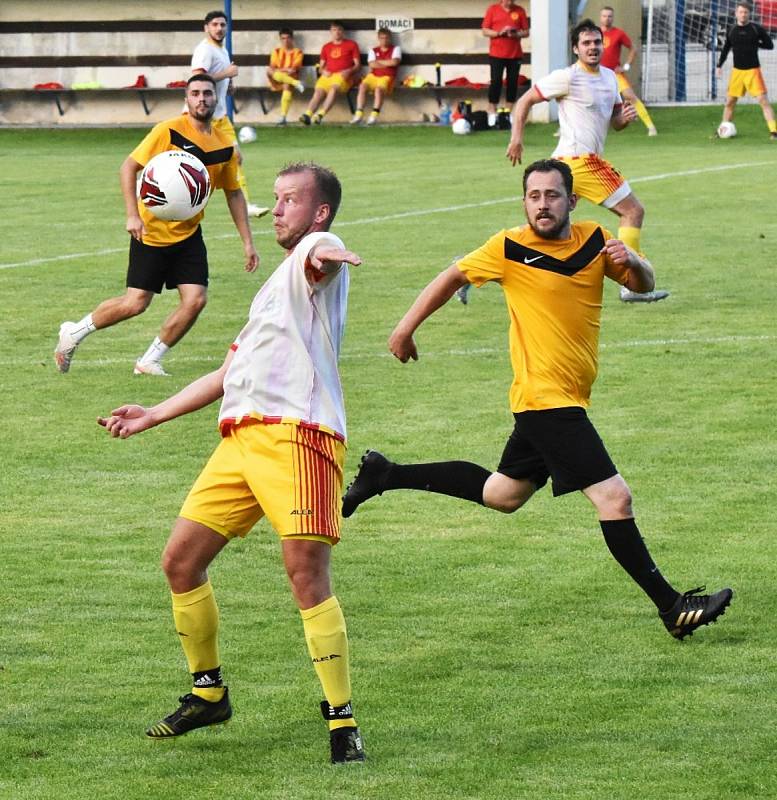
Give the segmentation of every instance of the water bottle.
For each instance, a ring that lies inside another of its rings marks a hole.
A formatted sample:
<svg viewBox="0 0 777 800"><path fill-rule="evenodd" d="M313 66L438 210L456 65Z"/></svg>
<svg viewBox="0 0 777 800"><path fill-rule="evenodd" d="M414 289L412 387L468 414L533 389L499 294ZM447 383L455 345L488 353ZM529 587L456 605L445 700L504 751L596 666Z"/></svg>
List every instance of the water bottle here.
<svg viewBox="0 0 777 800"><path fill-rule="evenodd" d="M441 107L439 117L441 125L450 125L452 112L450 106L445 102Z"/></svg>

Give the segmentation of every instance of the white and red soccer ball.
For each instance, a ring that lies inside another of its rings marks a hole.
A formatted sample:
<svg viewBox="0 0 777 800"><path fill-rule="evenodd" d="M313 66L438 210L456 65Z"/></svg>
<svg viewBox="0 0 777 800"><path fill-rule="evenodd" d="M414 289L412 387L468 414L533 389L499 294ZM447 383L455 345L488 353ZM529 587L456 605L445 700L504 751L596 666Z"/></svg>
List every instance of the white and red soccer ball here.
<svg viewBox="0 0 777 800"><path fill-rule="evenodd" d="M138 187L138 196L146 208L157 218L168 221L180 221L189 219L203 210L209 199L211 188L209 175L203 163L195 156L183 150L169 150L154 156L143 169Z"/></svg>

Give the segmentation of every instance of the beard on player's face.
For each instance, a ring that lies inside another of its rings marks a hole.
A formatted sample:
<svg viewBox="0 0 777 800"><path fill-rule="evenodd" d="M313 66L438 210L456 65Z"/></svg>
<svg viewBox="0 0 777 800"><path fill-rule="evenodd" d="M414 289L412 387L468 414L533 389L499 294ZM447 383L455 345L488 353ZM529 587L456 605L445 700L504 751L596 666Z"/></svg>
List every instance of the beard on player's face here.
<svg viewBox="0 0 777 800"><path fill-rule="evenodd" d="M188 95L186 99L188 111L189 115L194 119L201 122L207 122L211 120L215 111L216 103L216 99L215 94L207 95L198 95L196 96Z"/></svg>
<svg viewBox="0 0 777 800"><path fill-rule="evenodd" d="M547 210L543 209L528 217L528 221L530 226L535 233L542 238L549 239L559 239L569 224L570 218L568 213L560 216L556 216Z"/></svg>

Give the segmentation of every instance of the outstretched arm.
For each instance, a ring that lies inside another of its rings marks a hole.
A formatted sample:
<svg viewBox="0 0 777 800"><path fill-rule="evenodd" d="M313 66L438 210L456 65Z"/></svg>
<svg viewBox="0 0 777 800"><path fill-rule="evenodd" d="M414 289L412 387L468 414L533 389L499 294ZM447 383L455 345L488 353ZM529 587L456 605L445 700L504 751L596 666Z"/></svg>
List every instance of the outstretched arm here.
<svg viewBox="0 0 777 800"><path fill-rule="evenodd" d="M413 335L417 328L430 316L447 302L454 294L456 290L468 282L465 276L454 263L436 277L424 288L408 311L396 326L388 341L389 349L402 363L406 363L409 359L418 360L417 348L413 339Z"/></svg>
<svg viewBox="0 0 777 800"><path fill-rule="evenodd" d="M225 374L233 356L234 351L230 350L222 366L217 370L201 377L190 384L176 394L149 409L139 405L124 405L112 411L109 417L97 417L97 423L102 426L115 438L124 439L167 421L202 408L223 396L223 382Z"/></svg>
<svg viewBox="0 0 777 800"><path fill-rule="evenodd" d="M356 266L362 263L361 258L356 254L351 251L323 244L313 246L308 255L308 261L311 267L318 273L327 274L337 270L344 262Z"/></svg>

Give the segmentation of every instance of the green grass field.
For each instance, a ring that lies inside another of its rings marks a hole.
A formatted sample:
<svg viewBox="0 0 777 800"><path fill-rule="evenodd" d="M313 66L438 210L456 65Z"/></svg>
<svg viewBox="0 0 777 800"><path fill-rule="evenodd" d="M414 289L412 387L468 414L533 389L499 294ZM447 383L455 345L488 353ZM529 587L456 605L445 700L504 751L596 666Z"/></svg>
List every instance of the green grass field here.
<svg viewBox="0 0 777 800"><path fill-rule="evenodd" d="M9 800L323 798L426 800L770 798L777 796L775 637L777 458L774 419L777 225L773 201L777 146L769 143L758 108L738 111L738 139L713 140L719 109L656 110L659 138L648 139L639 125L609 138L608 156L629 178L648 211L643 245L671 299L653 306L624 306L613 283L606 287L600 368L590 413L635 496L638 523L661 570L679 588L733 586L735 600L723 619L681 644L667 636L650 603L608 555L592 508L580 494L554 500L547 488L513 517L434 495L398 491L372 501L346 522L334 562L335 586L349 624L355 705L370 760L362 768L332 768L314 675L281 563L276 537L265 523L226 550L211 572L221 610L223 663L237 713L230 725L162 745L144 740L143 727L171 710L188 687L186 667L176 639L159 554L184 495L217 440L215 406L124 442L109 439L94 418L124 402L154 403L220 363L260 284L281 259L267 220L253 222L262 263L258 276L242 273L242 251L221 197L213 198L204 227L213 271L209 304L196 326L166 360L171 379L133 377L131 368L176 300L165 293L140 317L91 336L78 351L69 375L58 375L51 360L59 325L123 290L127 243L117 172L143 131L0 131L3 230L0 260L3 482L0 486L0 796ZM270 205L273 175L288 160L315 159L336 169L345 187L336 231L365 261L354 271L342 368L349 418L348 478L368 446L406 462L463 458L494 468L511 427L506 313L498 286L473 292L468 308L452 301L420 330L420 362L402 366L388 355L385 339L418 292L452 258L521 220L519 173L503 159L506 133L455 137L442 128L263 129L245 154L253 202ZM555 145L550 126L534 126L528 134L527 159L545 157ZM615 230L615 217L583 202L574 217L599 219Z"/></svg>

